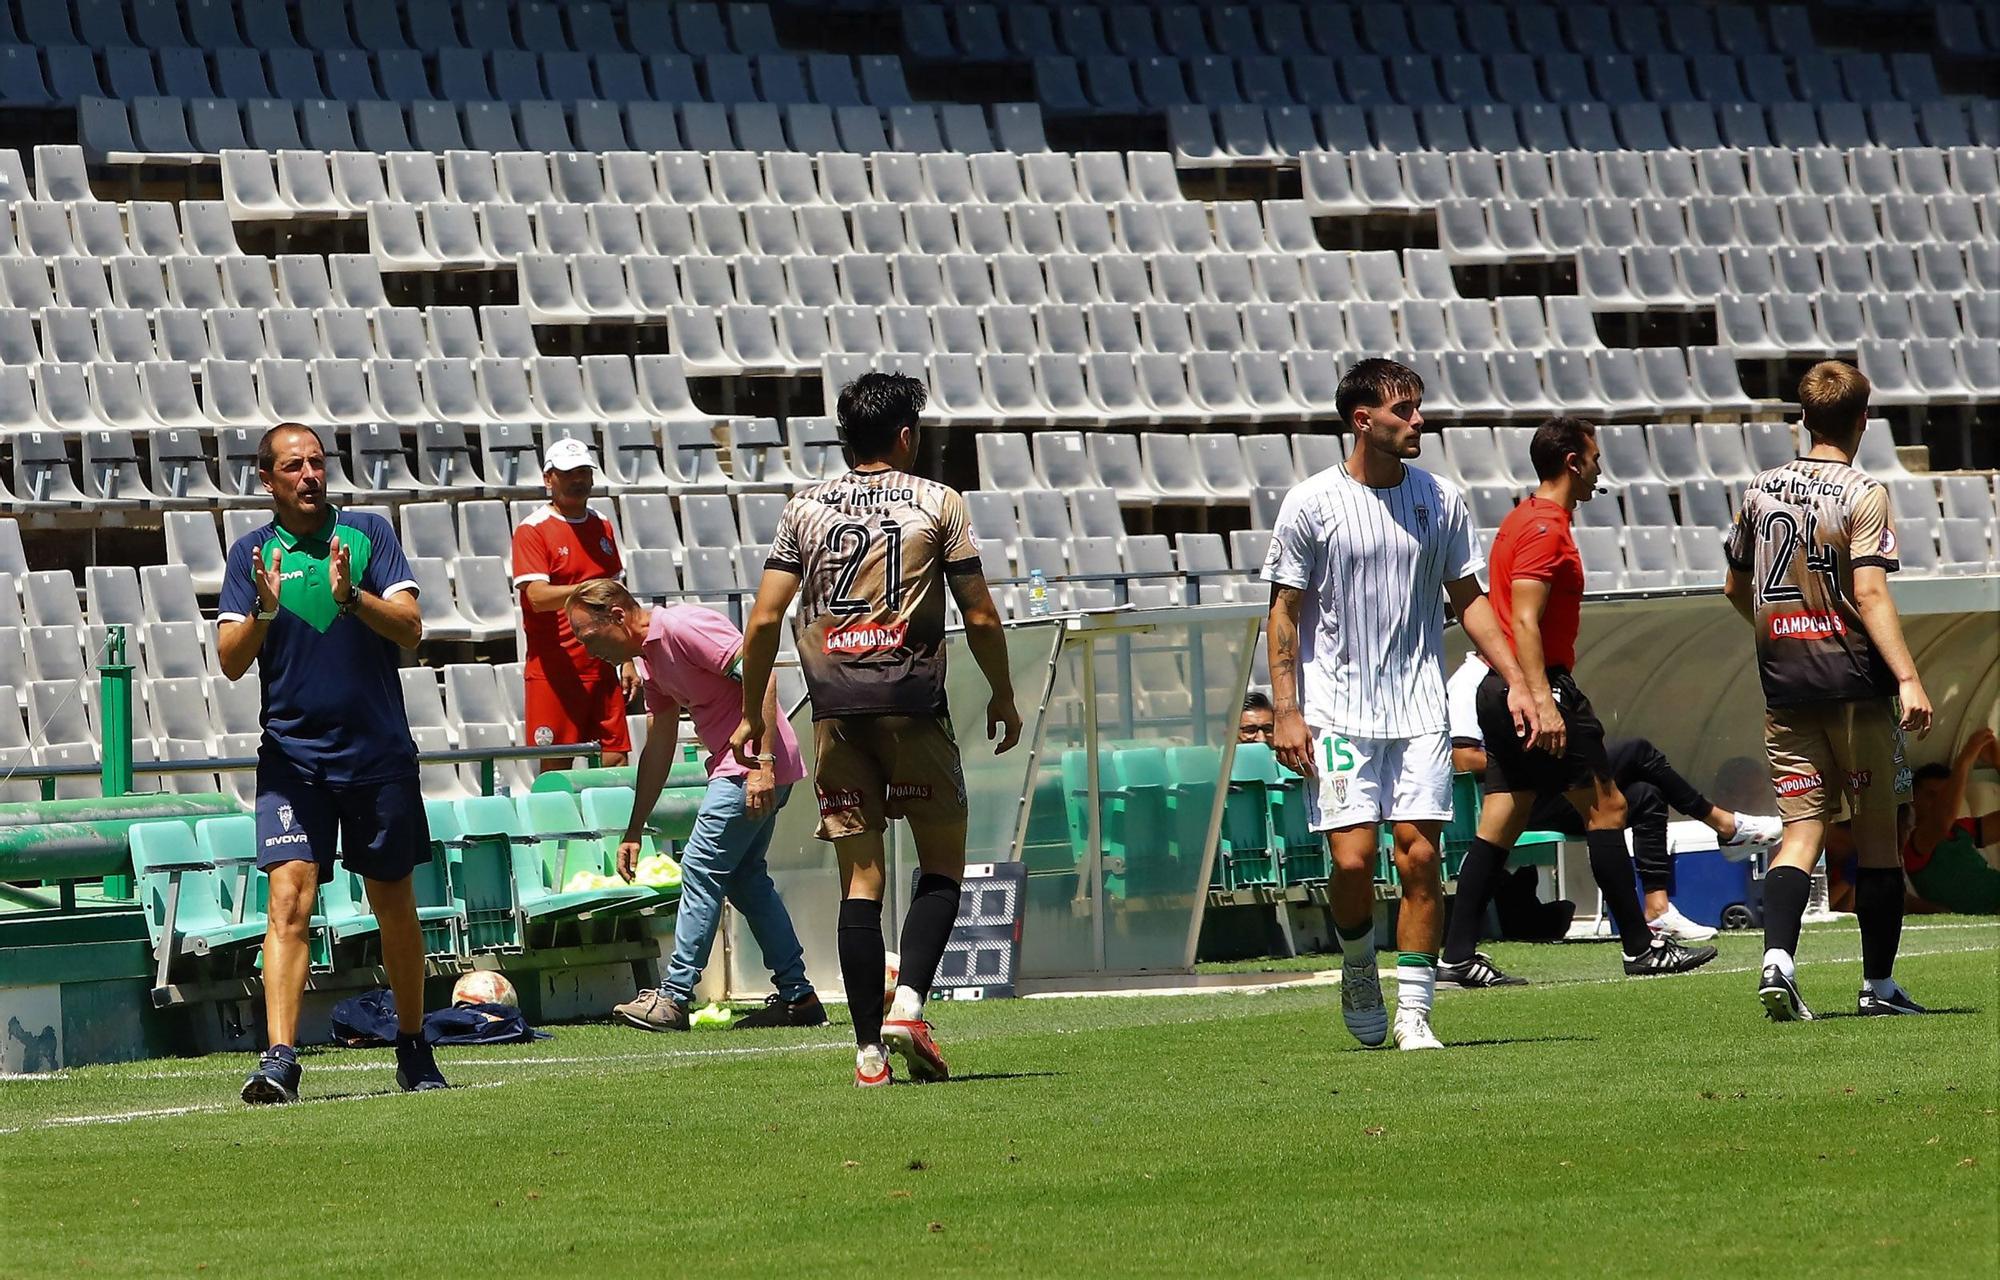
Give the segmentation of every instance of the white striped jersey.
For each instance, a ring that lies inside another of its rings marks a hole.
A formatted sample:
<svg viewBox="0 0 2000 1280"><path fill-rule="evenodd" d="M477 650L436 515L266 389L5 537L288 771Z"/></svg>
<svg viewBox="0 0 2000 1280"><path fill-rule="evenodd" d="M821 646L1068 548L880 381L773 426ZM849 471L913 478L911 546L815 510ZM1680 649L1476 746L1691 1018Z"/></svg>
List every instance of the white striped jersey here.
<svg viewBox="0 0 2000 1280"><path fill-rule="evenodd" d="M1363 485L1339 465L1318 473L1293 488L1280 508L1262 577L1268 582L1301 589L1299 674L1301 709L1309 726L1357 738L1405 739L1446 730L1448 718L1443 671L1444 584L1478 573L1483 567L1463 493L1425 470L1405 464L1402 482L1384 490Z"/></svg>

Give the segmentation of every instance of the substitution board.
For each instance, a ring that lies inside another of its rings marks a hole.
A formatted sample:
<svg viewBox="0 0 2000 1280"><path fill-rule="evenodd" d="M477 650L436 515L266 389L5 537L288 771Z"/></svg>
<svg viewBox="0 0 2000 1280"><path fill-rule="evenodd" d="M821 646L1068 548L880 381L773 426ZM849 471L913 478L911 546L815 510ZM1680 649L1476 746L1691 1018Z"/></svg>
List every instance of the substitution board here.
<svg viewBox="0 0 2000 1280"><path fill-rule="evenodd" d="M959 912L933 984L933 996L967 1001L1016 995L1016 976L1019 964L1026 869L1022 862L968 863L962 880Z"/></svg>

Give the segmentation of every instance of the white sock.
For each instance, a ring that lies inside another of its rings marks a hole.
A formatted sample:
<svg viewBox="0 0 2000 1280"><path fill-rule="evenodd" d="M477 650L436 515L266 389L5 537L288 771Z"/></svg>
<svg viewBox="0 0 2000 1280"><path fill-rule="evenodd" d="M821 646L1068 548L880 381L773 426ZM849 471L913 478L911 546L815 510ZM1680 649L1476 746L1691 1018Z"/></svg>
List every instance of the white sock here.
<svg viewBox="0 0 2000 1280"><path fill-rule="evenodd" d="M1793 955L1780 949L1773 948L1766 951L1763 962L1766 967L1775 965L1787 979L1792 979L1795 975L1795 967Z"/></svg>
<svg viewBox="0 0 2000 1280"><path fill-rule="evenodd" d="M889 1016L891 1021L920 1021L923 1017L925 999L910 987L897 985Z"/></svg>
<svg viewBox="0 0 2000 1280"><path fill-rule="evenodd" d="M1891 977L1882 979L1864 979L1865 984L1877 999L1891 999L1900 989L1898 985Z"/></svg>
<svg viewBox="0 0 2000 1280"><path fill-rule="evenodd" d="M1416 1012L1427 1017L1433 1005L1436 975L1435 966L1428 964L1399 964L1396 970L1398 985L1397 1005L1399 1014L1405 1012Z"/></svg>

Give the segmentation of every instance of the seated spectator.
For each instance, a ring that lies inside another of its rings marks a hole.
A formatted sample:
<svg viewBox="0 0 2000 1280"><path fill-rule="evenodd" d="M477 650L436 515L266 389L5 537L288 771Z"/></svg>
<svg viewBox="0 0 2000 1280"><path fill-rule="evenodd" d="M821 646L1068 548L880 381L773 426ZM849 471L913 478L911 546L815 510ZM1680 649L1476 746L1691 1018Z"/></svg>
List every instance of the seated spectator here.
<svg viewBox="0 0 2000 1280"><path fill-rule="evenodd" d="M1250 690L1244 697L1238 731L1238 744L1260 743L1268 746L1272 744L1274 732L1274 706L1268 695L1258 690Z"/></svg>
<svg viewBox="0 0 2000 1280"><path fill-rule="evenodd" d="M1921 767L1915 774L1913 803L1915 824L1903 849L1905 873L1911 887L1920 897L1946 910L1968 914L2000 914L2000 872L1979 851L2000 842L2000 809L1981 816L1965 815L1967 786L1973 769L1983 763L2000 770L2000 742L1992 729L1982 727L1967 738L1950 767L1937 762Z"/></svg>

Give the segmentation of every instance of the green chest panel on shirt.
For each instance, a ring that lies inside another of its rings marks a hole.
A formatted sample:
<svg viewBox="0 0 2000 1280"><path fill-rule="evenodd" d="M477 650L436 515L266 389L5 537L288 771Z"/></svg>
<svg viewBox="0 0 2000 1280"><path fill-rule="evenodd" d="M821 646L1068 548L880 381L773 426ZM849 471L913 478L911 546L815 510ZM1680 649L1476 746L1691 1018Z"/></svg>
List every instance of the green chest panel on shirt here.
<svg viewBox="0 0 2000 1280"><path fill-rule="evenodd" d="M278 553L283 552L278 605L323 635L339 616L340 608L331 587L332 549L336 542L347 547L349 555L349 583L357 590L372 554L372 543L364 533L349 525L335 524L329 537L297 537L280 528L261 549L262 563L267 570Z"/></svg>

